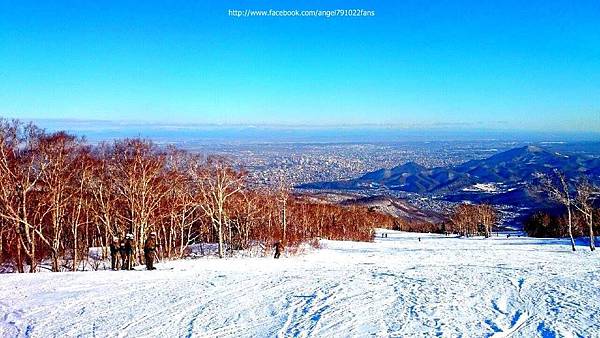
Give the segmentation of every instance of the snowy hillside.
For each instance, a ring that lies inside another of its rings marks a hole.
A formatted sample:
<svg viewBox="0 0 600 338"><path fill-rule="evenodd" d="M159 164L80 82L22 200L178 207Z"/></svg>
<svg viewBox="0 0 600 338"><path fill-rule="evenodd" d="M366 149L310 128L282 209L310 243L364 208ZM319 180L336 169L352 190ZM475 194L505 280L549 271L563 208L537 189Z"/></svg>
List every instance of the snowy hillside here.
<svg viewBox="0 0 600 338"><path fill-rule="evenodd" d="M583 247L576 253L570 252L567 242L527 238L459 239L440 236L389 232L388 238L378 238L375 243L323 242L324 248L303 256L276 260L269 258L204 259L173 262L157 265L161 271L140 271L16 274L0 275L0 337L96 336L169 337L181 336L240 337L305 336L323 337L362 336L444 336L544 337L565 336L600 337L600 255L590 253Z"/></svg>

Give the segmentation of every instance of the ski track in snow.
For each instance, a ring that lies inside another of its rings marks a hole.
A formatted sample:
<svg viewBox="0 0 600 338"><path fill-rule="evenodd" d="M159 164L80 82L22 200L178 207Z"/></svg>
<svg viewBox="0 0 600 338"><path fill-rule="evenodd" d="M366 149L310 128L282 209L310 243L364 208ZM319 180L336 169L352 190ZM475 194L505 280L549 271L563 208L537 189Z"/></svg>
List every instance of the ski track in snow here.
<svg viewBox="0 0 600 338"><path fill-rule="evenodd" d="M525 238L458 239L436 235L389 232L388 238L377 238L374 243L322 241L323 248L302 256L275 260L268 258L197 259L158 264L159 271L111 271L66 273L12 274L0 276L0 336L7 337L159 337L344 337L348 336L437 337L600 337L600 254L588 252L583 245L573 254L566 241Z"/></svg>

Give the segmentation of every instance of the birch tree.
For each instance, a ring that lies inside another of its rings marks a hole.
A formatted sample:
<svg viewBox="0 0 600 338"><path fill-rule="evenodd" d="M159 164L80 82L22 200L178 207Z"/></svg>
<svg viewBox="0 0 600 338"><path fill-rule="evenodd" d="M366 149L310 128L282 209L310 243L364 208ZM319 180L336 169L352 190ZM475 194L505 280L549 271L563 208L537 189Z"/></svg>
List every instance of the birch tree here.
<svg viewBox="0 0 600 338"><path fill-rule="evenodd" d="M108 144L102 143L91 152L89 160L90 162L89 175L87 178L87 190L90 197L88 215L91 219L97 232L102 235L103 257L108 255L108 247L113 237L123 237L125 230L125 221L119 222L119 215L122 215L122 206L126 203L117 192L115 187L114 176L117 174L113 165L112 150Z"/></svg>
<svg viewBox="0 0 600 338"><path fill-rule="evenodd" d="M46 169L46 164L40 157L37 147L43 131L32 125L24 125L20 122L0 120L0 201L3 206L0 210L0 216L8 223L12 223L17 237L17 251L19 256L24 253L29 262L29 272L35 272L37 268L36 243L39 237L43 237L39 203L41 199L40 193L39 182ZM22 260L20 256L16 265L19 272L24 272Z"/></svg>
<svg viewBox="0 0 600 338"><path fill-rule="evenodd" d="M164 197L169 193L170 185L164 178L165 168L165 154L154 146L152 142L136 139L129 139L114 143L110 172L111 176L111 181L114 185L116 192L123 201L123 212L118 216L128 224L128 230L134 235L136 246L135 256L141 262L141 253L143 249L144 240L155 225L151 221L160 219L156 214Z"/></svg>
<svg viewBox="0 0 600 338"><path fill-rule="evenodd" d="M564 174L558 170L554 170L554 174L555 178L554 179L548 175L542 175L541 180L542 188L552 200L566 207L567 211L567 228L571 243L572 251L576 251L575 243L572 230L573 224L572 208L573 204L573 199L568 182Z"/></svg>
<svg viewBox="0 0 600 338"><path fill-rule="evenodd" d="M593 202L595 195L599 194L599 189L593 185L586 179L582 179L576 186L577 196L574 204L575 208L583 214L586 223L588 227L589 232L590 250L593 251L595 250L595 239L593 225L593 215L594 213Z"/></svg>
<svg viewBox="0 0 600 338"><path fill-rule="evenodd" d="M52 264L52 271L59 271L59 252L64 231L67 227L70 209L81 203L84 181L84 177L80 171L81 165L85 163L82 155L83 147L79 140L75 137L62 132L44 136L40 141L39 153L46 166L46 170L42 172L40 182L43 187L45 211L44 215L50 217L47 221L48 229L46 236L40 237L50 248ZM68 224L70 229L72 224Z"/></svg>
<svg viewBox="0 0 600 338"><path fill-rule="evenodd" d="M175 248L178 242L177 253L177 257L182 257L187 247L198 239L202 233L202 226L197 226L202 220L202 211L198 202L199 191L201 187L201 183L194 179L192 174L195 168L201 165L200 157L189 154L183 151L171 148L168 152L168 162L169 172L167 176L170 183L170 190L164 201L166 210L168 210L168 221L162 223L162 231L167 245L167 255L171 256L171 248Z"/></svg>
<svg viewBox="0 0 600 338"><path fill-rule="evenodd" d="M276 196L279 208L280 208L280 216L282 228L282 241L285 245L286 242L288 229L288 205L290 194L290 190L289 185L284 178L279 178L276 190Z"/></svg>
<svg viewBox="0 0 600 338"><path fill-rule="evenodd" d="M218 254L220 258L224 257L224 229L227 225L227 214L226 207L229 198L240 191L243 185L243 178L239 173L232 169L228 163L223 158L213 157L208 159L206 166L196 171L201 187L201 197L200 206L210 221L217 235L218 247Z"/></svg>

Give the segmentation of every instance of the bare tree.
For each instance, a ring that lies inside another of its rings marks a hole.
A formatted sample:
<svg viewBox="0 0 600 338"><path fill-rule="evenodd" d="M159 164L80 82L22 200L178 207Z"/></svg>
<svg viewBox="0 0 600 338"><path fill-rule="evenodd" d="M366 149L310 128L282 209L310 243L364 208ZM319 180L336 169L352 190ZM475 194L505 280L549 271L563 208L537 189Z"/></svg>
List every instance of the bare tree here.
<svg viewBox="0 0 600 338"><path fill-rule="evenodd" d="M576 209L580 211L583 215L589 230L590 246L590 250L593 251L595 250L595 239L593 227L593 215L594 211L593 206L593 200L595 195L599 193L599 189L593 185L586 179L583 179L576 185L577 195L574 205Z"/></svg>
<svg viewBox="0 0 600 338"><path fill-rule="evenodd" d="M46 208L44 216L48 215L48 234L39 237L49 246L52 260L52 271L59 271L58 257L64 230L66 225L69 212L72 207L81 203L84 182L84 178L79 171L85 163L81 153L84 149L78 139L63 132L59 132L41 138L39 153L46 165L46 170L42 172L40 183L43 189L46 200L44 204Z"/></svg>
<svg viewBox="0 0 600 338"><path fill-rule="evenodd" d="M89 216L88 212L91 199L88 193L89 189L89 182L92 172L91 163L87 149L83 148L81 149L87 151L84 153L80 153L78 157L78 162L76 170L77 174L74 181L78 183L74 188L75 190L74 197L71 202L72 203L66 218L67 224L70 224L71 235L73 240L72 247L71 268L72 272L77 270L79 263L79 255L80 251L79 238L79 231L82 225L86 225L86 230L89 223Z"/></svg>
<svg viewBox="0 0 600 338"><path fill-rule="evenodd" d="M91 155L91 171L87 181L88 192L90 196L89 213L98 233L103 235L101 246L105 248L103 251L103 257L107 256L108 246L112 238L116 236L121 237L126 230L123 222L118 222L118 217L122 212L119 207L123 205L121 196L117 193L113 179L115 174L113 166L112 152L109 145L103 143L96 147Z"/></svg>
<svg viewBox="0 0 600 338"><path fill-rule="evenodd" d="M165 154L154 146L152 142L136 139L115 142L111 166L111 178L117 192L124 201L124 212L119 216L130 225L128 230L133 234L137 244L135 254L140 263L143 249L144 240L155 225L154 221L159 219L158 212L163 198L169 193L170 185L164 177L165 173Z"/></svg>
<svg viewBox="0 0 600 338"><path fill-rule="evenodd" d="M463 203L455 207L449 215L450 222L447 226L447 230L458 233L466 237L476 234L484 235L486 238L490 236L494 225L496 225L498 220L497 211L491 206L487 204L480 205Z"/></svg>
<svg viewBox="0 0 600 338"><path fill-rule="evenodd" d="M282 177L280 177L277 185L276 192L276 196L277 200L280 210L280 216L282 228L282 237L281 239L283 243L286 243L287 226L288 218L288 205L290 194L290 190L289 183Z"/></svg>
<svg viewBox="0 0 600 338"><path fill-rule="evenodd" d="M568 182L564 174L558 170L554 170L555 179L545 174L541 176L542 189L546 192L550 198L566 207L567 211L567 228L571 243L572 250L576 251L575 243L572 230L573 222L572 210L573 200Z"/></svg>
<svg viewBox="0 0 600 338"><path fill-rule="evenodd" d="M171 255L170 248L175 248L178 241L177 257L183 257L186 248L193 243L201 236L202 232L201 226L197 226L202 220L202 211L198 202L199 191L201 187L200 182L194 180L192 174L195 168L201 165L201 160L198 156L194 156L183 151L172 148L168 152L168 177L171 184L171 188L164 202L169 204L164 207L168 210L168 222L162 222L162 233L167 245L167 256Z"/></svg>
<svg viewBox="0 0 600 338"><path fill-rule="evenodd" d="M474 211L471 204L460 204L453 209L449 216L450 221L450 225L451 231L459 234L462 236L467 237L473 233L476 226L472 224Z"/></svg>
<svg viewBox="0 0 600 338"><path fill-rule="evenodd" d="M243 186L243 177L237 172L222 158L213 157L208 159L206 166L196 171L199 181L202 185L200 206L210 220L217 234L218 246L218 254L220 258L224 258L224 228L228 226L228 218L226 209L228 200L231 196L239 192Z"/></svg>
<svg viewBox="0 0 600 338"><path fill-rule="evenodd" d="M478 205L477 210L478 214L479 222L483 228L485 238L490 237L494 226L498 222L498 218L497 211L490 205L488 204Z"/></svg>
<svg viewBox="0 0 600 338"><path fill-rule="evenodd" d="M47 166L37 151L39 140L44 131L32 125L24 125L16 121L8 122L1 119L0 124L0 181L0 202L3 206L0 210L0 215L5 221L13 224L17 237L17 250L19 257L17 265L19 272L24 272L20 253L23 251L29 261L30 272L35 272L37 268L36 251L36 244L38 236L42 236L42 224L40 214L40 190L38 184Z"/></svg>

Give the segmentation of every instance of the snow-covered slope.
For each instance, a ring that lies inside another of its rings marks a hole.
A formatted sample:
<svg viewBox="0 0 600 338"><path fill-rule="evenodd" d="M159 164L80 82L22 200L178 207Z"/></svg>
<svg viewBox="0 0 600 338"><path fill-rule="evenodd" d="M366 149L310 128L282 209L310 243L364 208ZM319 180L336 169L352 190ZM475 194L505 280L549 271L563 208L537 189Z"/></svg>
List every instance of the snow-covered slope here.
<svg viewBox="0 0 600 338"><path fill-rule="evenodd" d="M600 254L589 253L583 245L577 253L570 252L567 242L526 238L461 239L439 236L389 232L388 238L378 238L375 243L323 242L324 248L303 256L276 260L269 258L203 259L173 262L157 265L162 271L51 273L0 276L0 336L12 337L95 336L173 337L177 336L234 337L310 336L318 337L374 336L444 336L544 337L563 336L600 337Z"/></svg>

